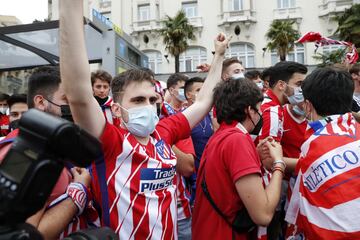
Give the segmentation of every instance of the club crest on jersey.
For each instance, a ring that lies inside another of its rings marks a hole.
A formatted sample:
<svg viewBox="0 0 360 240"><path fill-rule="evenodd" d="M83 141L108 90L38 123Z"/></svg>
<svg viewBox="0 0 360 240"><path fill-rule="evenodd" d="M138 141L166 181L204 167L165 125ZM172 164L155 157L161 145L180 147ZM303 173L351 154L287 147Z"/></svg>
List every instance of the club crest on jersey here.
<svg viewBox="0 0 360 240"><path fill-rule="evenodd" d="M160 158L167 159L171 159L172 153L172 151L168 144L166 144L163 140L159 140L161 141L158 141L155 145L157 153L158 154L162 157Z"/></svg>
<svg viewBox="0 0 360 240"><path fill-rule="evenodd" d="M149 168L143 169L141 170L140 179L140 192L144 193L145 192L149 192L163 189L167 188L172 185L173 185L173 180L176 171L174 166L170 168Z"/></svg>

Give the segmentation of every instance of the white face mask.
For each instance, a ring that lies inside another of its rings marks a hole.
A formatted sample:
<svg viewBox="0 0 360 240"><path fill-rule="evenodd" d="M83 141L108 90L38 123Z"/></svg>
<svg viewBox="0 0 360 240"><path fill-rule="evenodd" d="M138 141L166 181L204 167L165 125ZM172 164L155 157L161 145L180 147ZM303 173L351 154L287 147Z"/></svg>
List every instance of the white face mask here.
<svg viewBox="0 0 360 240"><path fill-rule="evenodd" d="M126 111L128 112L128 122L124 124L129 131L131 133L136 136L143 137L147 137L154 132L156 126L159 121L159 120L157 113L156 107L149 105L146 106L136 107L128 109L121 107L122 108Z"/></svg>
<svg viewBox="0 0 360 240"><path fill-rule="evenodd" d="M186 101L185 92L184 94L184 90L185 89L181 88L179 89L178 90L178 95L175 97L181 102L182 102Z"/></svg>
<svg viewBox="0 0 360 240"><path fill-rule="evenodd" d="M293 111L298 115L301 116L305 116L306 115L305 111L301 109L298 105L296 105L293 107Z"/></svg>
<svg viewBox="0 0 360 240"><path fill-rule="evenodd" d="M232 80L239 80L245 78L244 74L241 72L240 73L234 74L229 78Z"/></svg>
<svg viewBox="0 0 360 240"><path fill-rule="evenodd" d="M260 90L263 90L263 81L259 82L256 83L256 84Z"/></svg>
<svg viewBox="0 0 360 240"><path fill-rule="evenodd" d="M301 87L292 87L294 90L294 94L291 96L287 96L289 103L293 105L297 105L303 102L304 102L304 98L303 96Z"/></svg>
<svg viewBox="0 0 360 240"><path fill-rule="evenodd" d="M8 108L9 107L0 107L0 113L2 114L6 114L6 112Z"/></svg>

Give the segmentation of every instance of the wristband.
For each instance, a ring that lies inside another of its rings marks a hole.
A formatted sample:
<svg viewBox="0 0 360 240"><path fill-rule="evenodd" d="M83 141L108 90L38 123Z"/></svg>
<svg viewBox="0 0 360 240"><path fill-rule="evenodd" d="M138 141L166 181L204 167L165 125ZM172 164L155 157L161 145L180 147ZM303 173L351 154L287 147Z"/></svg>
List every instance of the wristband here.
<svg viewBox="0 0 360 240"><path fill-rule="evenodd" d="M81 215L87 205L88 199L88 192L86 187L82 184L78 182L73 182L69 184L67 188L66 193L72 200L76 206L77 206L78 210L77 216Z"/></svg>
<svg viewBox="0 0 360 240"><path fill-rule="evenodd" d="M281 175L284 176L284 170L280 167L275 167L272 169L272 173L274 173L275 171L279 171L283 174Z"/></svg>
<svg viewBox="0 0 360 240"><path fill-rule="evenodd" d="M273 163L272 168L274 168L276 164L282 164L285 171L286 167L286 163L282 160L275 160Z"/></svg>

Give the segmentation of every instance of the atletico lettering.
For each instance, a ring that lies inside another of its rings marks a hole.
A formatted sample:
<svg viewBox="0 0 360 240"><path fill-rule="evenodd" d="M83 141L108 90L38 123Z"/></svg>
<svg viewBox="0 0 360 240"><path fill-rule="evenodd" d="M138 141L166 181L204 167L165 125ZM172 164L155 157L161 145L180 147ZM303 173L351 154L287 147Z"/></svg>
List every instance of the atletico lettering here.
<svg viewBox="0 0 360 240"><path fill-rule="evenodd" d="M175 175L176 171L174 167L170 168L153 168L143 169L141 170L140 185L140 192L145 192L154 191L166 188L172 185L173 185L173 179Z"/></svg>
<svg viewBox="0 0 360 240"><path fill-rule="evenodd" d="M310 191L314 192L325 182L336 175L349 171L359 166L359 152L352 150L346 150L341 153L333 155L324 159L320 159L314 162L310 168L306 172L303 179L305 185Z"/></svg>

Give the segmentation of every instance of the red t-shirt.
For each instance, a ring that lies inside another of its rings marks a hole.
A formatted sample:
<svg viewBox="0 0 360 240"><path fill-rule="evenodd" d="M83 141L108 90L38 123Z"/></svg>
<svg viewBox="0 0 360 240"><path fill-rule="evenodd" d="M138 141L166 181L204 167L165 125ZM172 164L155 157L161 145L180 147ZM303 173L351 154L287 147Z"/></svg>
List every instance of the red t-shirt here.
<svg viewBox="0 0 360 240"><path fill-rule="evenodd" d="M206 181L209 192L217 206L228 218L231 223L234 219L237 211L241 209L243 205L235 186L237 180L246 175L253 174L257 174L261 175L260 167L261 163L254 144L249 134L237 127L235 123L229 125L222 123L219 129L210 139L205 149L200 162L200 167L198 172L195 208L193 213L192 228L193 239L247 239L246 234L237 234L232 238L233 231L230 225L215 211L202 191L201 184L204 174L204 169L206 166Z"/></svg>

